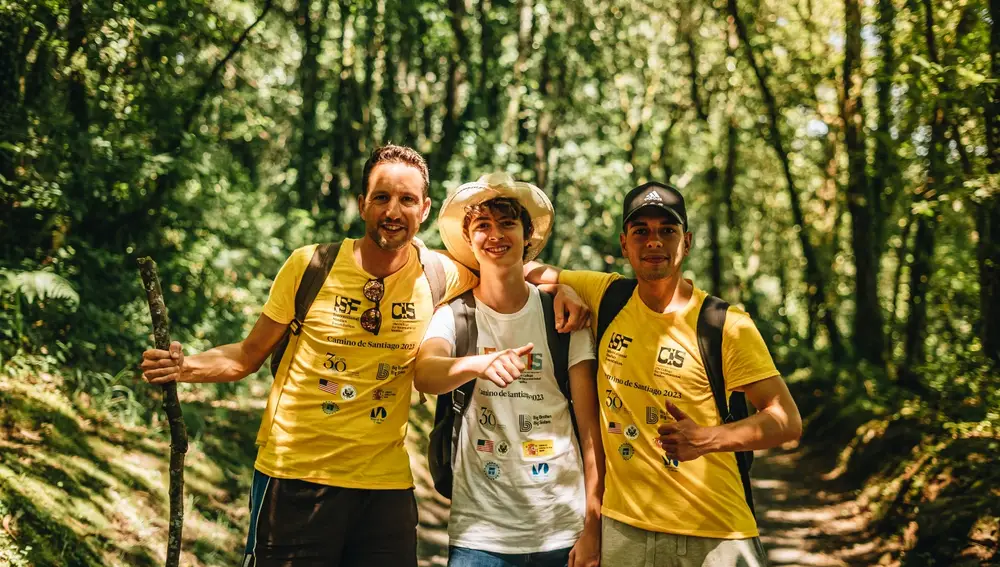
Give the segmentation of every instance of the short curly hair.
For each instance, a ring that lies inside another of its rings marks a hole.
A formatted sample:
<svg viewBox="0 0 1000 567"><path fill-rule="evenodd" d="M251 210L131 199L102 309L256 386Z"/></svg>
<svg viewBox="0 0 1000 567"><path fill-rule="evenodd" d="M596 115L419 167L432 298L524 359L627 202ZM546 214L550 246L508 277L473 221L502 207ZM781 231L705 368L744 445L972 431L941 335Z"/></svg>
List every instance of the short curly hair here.
<svg viewBox="0 0 1000 567"><path fill-rule="evenodd" d="M363 198L368 192L371 171L379 164L390 163L401 163L409 165L419 170L423 181L422 193L425 198L429 196L429 173L426 161L420 153L410 147L395 145L390 143L375 149L364 164L360 194Z"/></svg>
<svg viewBox="0 0 1000 567"><path fill-rule="evenodd" d="M508 218L521 220L525 243L523 257L526 258L530 247L529 240L533 232L533 225L530 215L525 207L515 199L504 197L503 196L465 207L466 213L462 225L463 236L470 241L469 228L475 219L484 216L490 216L498 220Z"/></svg>

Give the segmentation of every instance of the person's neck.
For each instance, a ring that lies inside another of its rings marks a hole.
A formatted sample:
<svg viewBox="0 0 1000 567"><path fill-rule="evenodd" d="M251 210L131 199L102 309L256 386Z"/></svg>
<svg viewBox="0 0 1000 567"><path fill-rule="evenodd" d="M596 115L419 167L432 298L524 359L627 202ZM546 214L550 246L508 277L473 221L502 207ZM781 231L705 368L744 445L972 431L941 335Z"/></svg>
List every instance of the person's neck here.
<svg viewBox="0 0 1000 567"><path fill-rule="evenodd" d="M680 310L688 304L693 294L693 284L683 278L681 274L657 280L648 280L638 279L638 293L640 298L649 309L659 313L670 313Z"/></svg>
<svg viewBox="0 0 1000 567"><path fill-rule="evenodd" d="M474 293L477 300L483 303L498 313L507 314L514 314L524 307L529 297L529 289L524 279L523 266L519 264L508 268L499 268L481 264L479 286L475 288Z"/></svg>
<svg viewBox="0 0 1000 567"><path fill-rule="evenodd" d="M382 278L390 276L404 267L409 257L410 243L397 250L385 250L379 247L367 234L365 237L355 240L353 248L354 257L358 265L366 272L377 278Z"/></svg>

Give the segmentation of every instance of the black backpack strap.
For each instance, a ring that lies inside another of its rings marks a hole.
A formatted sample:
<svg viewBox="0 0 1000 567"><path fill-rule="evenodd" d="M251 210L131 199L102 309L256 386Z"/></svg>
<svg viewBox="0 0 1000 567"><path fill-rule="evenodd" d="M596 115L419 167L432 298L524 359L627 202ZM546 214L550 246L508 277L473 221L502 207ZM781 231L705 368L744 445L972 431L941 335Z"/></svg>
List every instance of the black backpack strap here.
<svg viewBox="0 0 1000 567"><path fill-rule="evenodd" d="M272 371L272 375L276 375L282 358L288 343L288 334L299 335L304 321L314 301L325 282L337 258L342 242L318 244L302 276L296 293L294 305L295 315L289 325L285 334L276 347L272 354L270 366Z"/></svg>
<svg viewBox="0 0 1000 567"><path fill-rule="evenodd" d="M440 304L446 293L447 289L447 280L443 264L438 254L428 249L422 243L418 244L415 243L418 253L418 257L429 285L431 292L433 304L435 307Z"/></svg>
<svg viewBox="0 0 1000 567"><path fill-rule="evenodd" d="M551 362L555 378L560 390L568 402L569 413L574 432L579 440L579 433L570 384L569 367L569 353L571 333L560 333L556 330L554 301L554 297L548 293L539 290L546 331L546 338L548 349L552 358Z"/></svg>
<svg viewBox="0 0 1000 567"><path fill-rule="evenodd" d="M478 335L476 319L476 301L472 290L468 290L458 297L449 302L454 317L456 345L455 356L457 358L476 354ZM463 416L469 404L476 380L471 380L452 391L450 395L452 407L457 416ZM460 419L456 419L456 424L460 424Z"/></svg>
<svg viewBox="0 0 1000 567"><path fill-rule="evenodd" d="M697 324L698 345L712 391L716 406L723 423L729 423L733 420L727 402L727 394L722 365L722 348L723 330L729 305L725 301L710 295L705 298L700 311Z"/></svg>
<svg viewBox="0 0 1000 567"><path fill-rule="evenodd" d="M556 331L554 300L553 296L546 292L539 290L545 323L547 344L552 357L553 372L560 389L568 400L572 401L569 385L569 353L570 333L560 333Z"/></svg>
<svg viewBox="0 0 1000 567"><path fill-rule="evenodd" d="M705 299L700 310L697 325L698 345L719 415L723 423L730 423L746 417L748 413L744 393L734 391L727 401L727 392L723 370L723 359L722 354L723 332L729 304L720 298L709 295ZM751 451L742 451L734 453L743 485L746 500L751 512L755 514L749 473L753 455Z"/></svg>
<svg viewBox="0 0 1000 567"><path fill-rule="evenodd" d="M598 326L595 338L595 347L599 352L603 337L611 323L628 302L632 295L638 283L636 279L619 278L615 280L609 285L601 299L598 311Z"/></svg>

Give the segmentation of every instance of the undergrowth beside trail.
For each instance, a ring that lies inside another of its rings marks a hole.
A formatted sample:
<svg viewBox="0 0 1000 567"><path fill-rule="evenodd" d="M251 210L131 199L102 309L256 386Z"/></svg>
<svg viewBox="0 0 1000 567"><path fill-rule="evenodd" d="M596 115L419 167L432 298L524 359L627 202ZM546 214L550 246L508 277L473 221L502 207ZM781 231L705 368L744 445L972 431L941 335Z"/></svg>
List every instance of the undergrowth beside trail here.
<svg viewBox="0 0 1000 567"><path fill-rule="evenodd" d="M140 567L164 564L167 523L167 456L169 452L169 433L154 419L151 424L134 423L102 408L95 408L86 392L68 398L64 380L51 374L10 376L2 373L0 380L0 566ZM260 410L234 405L215 407L210 403L187 401L184 409L191 443L186 462L184 551L181 564L195 567L236 564L245 534L246 498L254 453L253 440Z"/></svg>
<svg viewBox="0 0 1000 567"><path fill-rule="evenodd" d="M878 547L884 551L878 564L907 567L1000 564L1000 469L996 465L996 456L1000 451L1000 417L995 392L970 392L966 398L945 400L935 396L933 389L919 397L897 388L893 383L864 376L864 371L829 369L793 372L789 382L804 418L803 447L824 464L824 480L836 480L858 492L858 501L868 520L866 538L880 540Z"/></svg>

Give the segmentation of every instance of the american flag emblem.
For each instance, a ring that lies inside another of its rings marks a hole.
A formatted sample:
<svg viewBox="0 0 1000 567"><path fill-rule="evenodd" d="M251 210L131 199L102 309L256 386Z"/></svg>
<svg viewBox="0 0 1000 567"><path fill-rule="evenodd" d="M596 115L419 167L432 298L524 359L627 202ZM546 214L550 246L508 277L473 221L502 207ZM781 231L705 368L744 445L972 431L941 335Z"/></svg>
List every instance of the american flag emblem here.
<svg viewBox="0 0 1000 567"><path fill-rule="evenodd" d="M323 391L334 395L338 393L339 385L338 383L326 380L327 379L319 379L319 389Z"/></svg>
<svg viewBox="0 0 1000 567"><path fill-rule="evenodd" d="M494 441L490 440L482 439L477 439L476 450L480 452L493 453L494 447Z"/></svg>
<svg viewBox="0 0 1000 567"><path fill-rule="evenodd" d="M609 422L608 427L608 432L612 434L622 434L623 430L622 429L622 424L619 422Z"/></svg>

